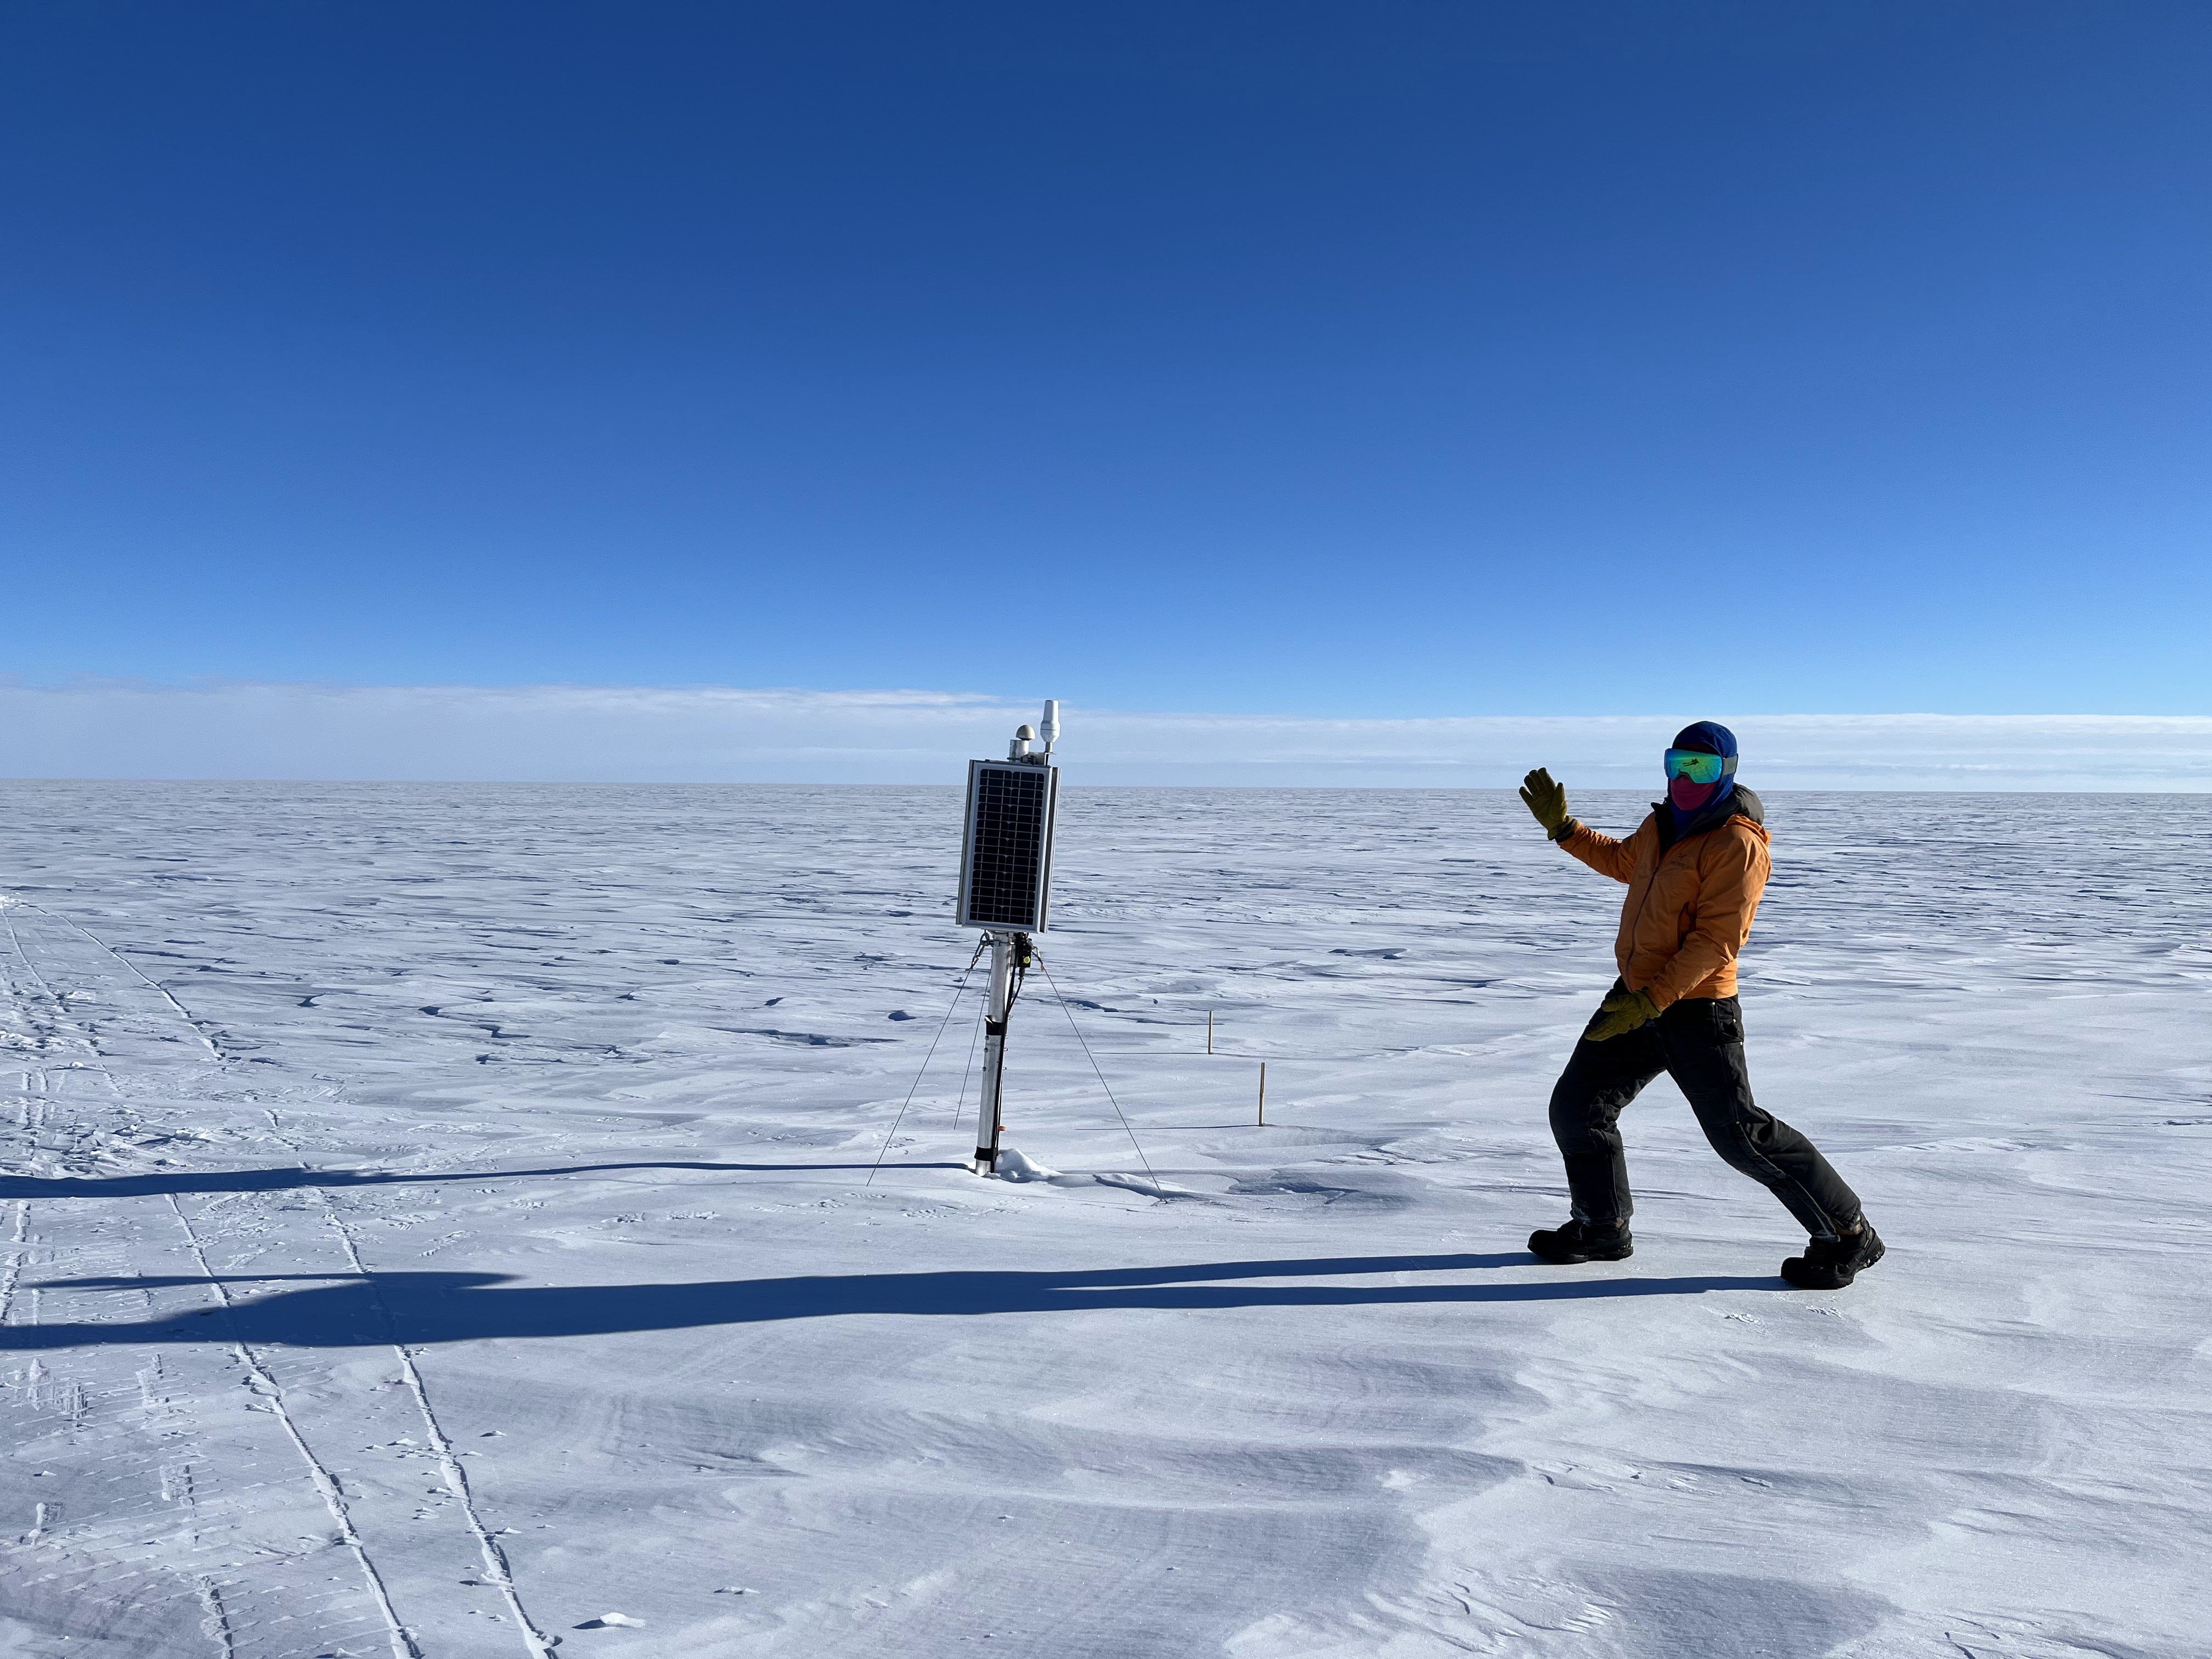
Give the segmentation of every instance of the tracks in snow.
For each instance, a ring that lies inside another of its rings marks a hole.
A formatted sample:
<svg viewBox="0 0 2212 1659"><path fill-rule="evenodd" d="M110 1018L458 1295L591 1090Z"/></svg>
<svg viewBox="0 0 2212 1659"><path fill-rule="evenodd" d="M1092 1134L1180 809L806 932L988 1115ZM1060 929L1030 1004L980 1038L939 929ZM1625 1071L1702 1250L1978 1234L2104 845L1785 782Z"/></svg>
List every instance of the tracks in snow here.
<svg viewBox="0 0 2212 1659"><path fill-rule="evenodd" d="M533 1656L550 1654L558 1641L547 1636L526 1611L514 1583L508 1558L478 1509L466 1470L433 1405L414 1354L399 1338L396 1320L360 1254L357 1242L324 1188L313 1185L305 1190L316 1203L352 1271L367 1284L399 1365L401 1378L416 1408L438 1462L442 1480L458 1501L468 1528L476 1540L487 1583L499 1589L510 1614ZM297 1155L305 1156L298 1143L284 1135L274 1110L266 1110L272 1134Z"/></svg>
<svg viewBox="0 0 2212 1659"><path fill-rule="evenodd" d="M301 1187L325 1243L297 1233L282 1193L228 1193L188 1203L176 1189L129 1197L38 1197L15 1196L0 1283L0 1327L42 1323L41 1297L65 1304L74 1325L222 1320L223 1340L126 1341L24 1354L3 1396L27 1457L64 1467L30 1471L23 1484L59 1477L55 1499L0 1492L32 1511L15 1565L0 1571L0 1609L35 1626L107 1641L115 1654L269 1659L364 1653L363 1640L393 1659L550 1655L557 1644L531 1616L414 1354L405 1345L340 1208L322 1186ZM230 1117L227 1139L305 1156L270 1111L251 1129L218 1046L174 997L74 921L20 902L0 908L15 961L0 968L18 1031L8 1036L26 1055L15 1116L26 1163L37 1176L94 1177L132 1163L146 1127L137 1098L154 1096L167 1115L188 1100L196 1121ZM365 1384L356 1349L328 1354L244 1340L230 1279L277 1272L368 1283L398 1375ZM406 1496L411 1458L427 1455L436 1466L443 1498ZM475 1561L459 1569L440 1515L456 1511ZM144 1224L147 1206L159 1202L173 1247ZM66 1096L62 1145L48 1128L58 1088ZM341 1466L356 1448L377 1460L366 1472ZM469 1606L484 1589L496 1590L502 1612ZM22 1281L33 1255L52 1284ZM307 1488L321 1522L303 1531ZM88 1577L102 1582L103 1596L76 1594ZM333 1550L351 1571L331 1573Z"/></svg>
<svg viewBox="0 0 2212 1659"><path fill-rule="evenodd" d="M382 1577L355 1526L339 1483L307 1442L286 1402L283 1389L236 1329L234 1303L228 1286L217 1277L198 1234L173 1193L165 1197L185 1234L191 1252L218 1298L231 1339L231 1347L256 1394L262 1395L304 1464L345 1547L352 1553L369 1592L383 1618L394 1659L423 1659L422 1651L400 1621Z"/></svg>
<svg viewBox="0 0 2212 1659"><path fill-rule="evenodd" d="M191 1030L197 1041L213 1056L220 1059L220 1048L186 1008L167 989L82 926L66 916L27 901L17 899L15 903L0 909L0 918L5 918L7 909L23 908L46 918L81 936L106 958L118 964L164 1002ZM22 951L10 918L9 928L11 940L35 975L39 969Z"/></svg>

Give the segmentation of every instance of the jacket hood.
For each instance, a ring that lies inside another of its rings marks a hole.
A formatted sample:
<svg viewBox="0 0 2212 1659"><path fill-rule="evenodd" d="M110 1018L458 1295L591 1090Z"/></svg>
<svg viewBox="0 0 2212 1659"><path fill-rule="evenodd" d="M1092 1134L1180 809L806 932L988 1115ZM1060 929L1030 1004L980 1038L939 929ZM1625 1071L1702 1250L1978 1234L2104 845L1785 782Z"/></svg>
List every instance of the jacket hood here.
<svg viewBox="0 0 2212 1659"><path fill-rule="evenodd" d="M1674 825L1674 814L1670 804L1664 801L1652 803L1662 850L1680 842L1711 831L1735 817L1742 817L1765 833L1763 804L1753 790L1740 784L1723 798L1692 817L1678 830Z"/></svg>

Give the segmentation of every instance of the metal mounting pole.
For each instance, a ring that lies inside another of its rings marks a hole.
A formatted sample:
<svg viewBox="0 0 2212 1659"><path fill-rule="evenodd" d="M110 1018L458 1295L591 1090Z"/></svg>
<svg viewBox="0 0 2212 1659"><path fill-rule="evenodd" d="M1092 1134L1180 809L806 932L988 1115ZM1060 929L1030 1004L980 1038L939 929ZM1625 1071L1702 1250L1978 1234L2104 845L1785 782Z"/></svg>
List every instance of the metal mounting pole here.
<svg viewBox="0 0 2212 1659"><path fill-rule="evenodd" d="M999 1152L1001 1126L1000 1119L1006 1037L1011 1002L1014 948L1017 935L993 931L991 934L991 965L985 1015L985 1051L976 1130L974 1170L983 1176L993 1172Z"/></svg>

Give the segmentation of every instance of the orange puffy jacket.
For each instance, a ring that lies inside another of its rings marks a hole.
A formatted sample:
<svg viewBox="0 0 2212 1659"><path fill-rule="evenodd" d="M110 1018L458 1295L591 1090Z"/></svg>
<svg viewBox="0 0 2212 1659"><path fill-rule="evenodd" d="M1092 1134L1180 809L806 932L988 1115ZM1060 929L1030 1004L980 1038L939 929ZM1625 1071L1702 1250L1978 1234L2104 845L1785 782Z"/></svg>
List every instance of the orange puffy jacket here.
<svg viewBox="0 0 2212 1659"><path fill-rule="evenodd" d="M1739 786L1723 805L1729 810L1720 823L1662 847L1657 809L1625 841L1615 840L1576 823L1559 844L1595 871L1630 884L1615 946L1620 975L1630 990L1644 990L1661 1010L1685 997L1721 998L1736 994L1736 957L1748 938L1771 866L1762 807L1755 793Z"/></svg>

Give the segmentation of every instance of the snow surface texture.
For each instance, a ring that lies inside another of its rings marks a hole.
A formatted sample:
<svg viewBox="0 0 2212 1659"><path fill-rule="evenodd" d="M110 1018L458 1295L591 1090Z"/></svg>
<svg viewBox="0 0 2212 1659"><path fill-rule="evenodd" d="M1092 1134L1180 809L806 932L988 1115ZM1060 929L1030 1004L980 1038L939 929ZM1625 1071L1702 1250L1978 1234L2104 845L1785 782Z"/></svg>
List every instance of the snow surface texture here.
<svg viewBox="0 0 2212 1659"><path fill-rule="evenodd" d="M6 1431L0 1655L245 1656L2121 1656L2212 1655L2207 1247L2212 1245L2212 797L1770 797L1778 867L1745 969L1753 1074L1765 1103L1810 1131L1865 1196L1893 1253L1849 1292L1797 1293L1773 1275L1801 1239L1773 1200L1717 1162L1663 1080L1627 1116L1642 1201L1632 1261L1546 1269L1520 1245L1565 1212L1543 1108L1552 1078L1606 981L1619 890L1550 848L1510 797L1492 793L1068 792L1047 961L1163 1184L1156 1191L1040 972L1014 1012L1007 1121L1024 1181L969 1175L973 981L872 1186L868 1177L973 946L948 925L959 798L942 790L46 784L9 787L0 822L0 1030L15 1126L0 1192ZM1637 799L1577 795L1585 817L1624 829Z"/></svg>

